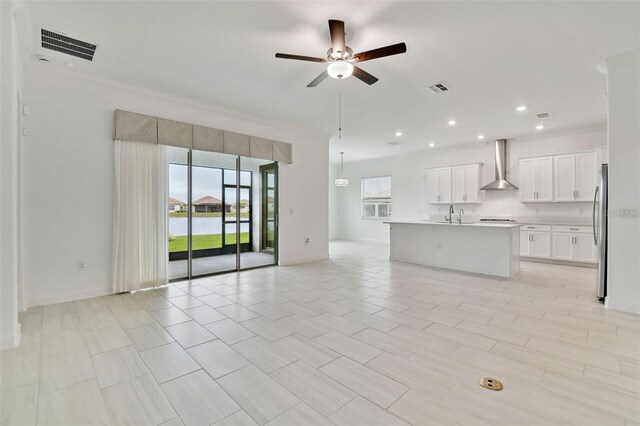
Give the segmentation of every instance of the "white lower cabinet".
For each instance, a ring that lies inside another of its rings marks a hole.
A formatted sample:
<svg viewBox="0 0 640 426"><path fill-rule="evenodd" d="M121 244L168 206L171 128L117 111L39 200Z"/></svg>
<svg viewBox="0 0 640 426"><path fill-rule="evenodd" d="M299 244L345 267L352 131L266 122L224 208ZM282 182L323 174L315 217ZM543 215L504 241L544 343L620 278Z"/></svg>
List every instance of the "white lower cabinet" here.
<svg viewBox="0 0 640 426"><path fill-rule="evenodd" d="M531 257L548 258L551 256L551 252L550 243L551 237L549 232L537 231L532 233L531 246Z"/></svg>
<svg viewBox="0 0 640 426"><path fill-rule="evenodd" d="M525 257L546 258L551 258L551 239L550 226L546 225L525 225L521 228L520 235L520 255Z"/></svg>
<svg viewBox="0 0 640 426"><path fill-rule="evenodd" d="M540 225L523 225L520 229L520 255L524 257L547 258L563 261L594 263L596 262L596 247L593 243L592 227L588 226Z"/></svg>
<svg viewBox="0 0 640 426"><path fill-rule="evenodd" d="M568 226L554 226L552 232L552 259L579 262L585 262L592 263L596 262L596 247L593 243L592 228L588 226L578 226L574 227Z"/></svg>
<svg viewBox="0 0 640 426"><path fill-rule="evenodd" d="M552 237L552 256L554 259L571 261L573 258L573 235L569 233L561 233L555 232Z"/></svg>

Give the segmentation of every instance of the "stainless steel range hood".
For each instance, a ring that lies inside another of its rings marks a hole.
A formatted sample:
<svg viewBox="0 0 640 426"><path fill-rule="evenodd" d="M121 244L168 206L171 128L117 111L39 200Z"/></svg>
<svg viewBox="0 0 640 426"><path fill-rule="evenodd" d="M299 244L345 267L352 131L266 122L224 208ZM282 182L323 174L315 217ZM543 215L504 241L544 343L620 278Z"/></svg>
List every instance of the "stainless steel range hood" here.
<svg viewBox="0 0 640 426"><path fill-rule="evenodd" d="M507 139L500 139L495 141L495 174L496 180L480 188L482 190L519 190L516 186L506 180L506 166L507 160L506 149Z"/></svg>

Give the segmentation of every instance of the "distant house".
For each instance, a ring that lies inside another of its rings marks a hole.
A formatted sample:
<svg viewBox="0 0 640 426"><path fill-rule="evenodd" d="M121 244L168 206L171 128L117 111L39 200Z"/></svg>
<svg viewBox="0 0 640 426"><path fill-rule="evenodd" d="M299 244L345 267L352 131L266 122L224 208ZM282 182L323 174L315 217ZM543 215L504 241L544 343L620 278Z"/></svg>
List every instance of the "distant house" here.
<svg viewBox="0 0 640 426"><path fill-rule="evenodd" d="M186 211L186 204L181 201L174 198L169 197L169 201L168 203L170 212L181 212Z"/></svg>
<svg viewBox="0 0 640 426"><path fill-rule="evenodd" d="M240 202L240 212L243 213L248 213L249 211L249 200L245 199L242 199ZM232 207L232 211L236 211L238 210L235 202L231 205Z"/></svg>
<svg viewBox="0 0 640 426"><path fill-rule="evenodd" d="M193 212L198 213L217 213L223 211L222 205L222 201L214 197L210 196L206 196L196 200L192 202L192 206ZM226 212L231 212L231 204L226 203L224 210Z"/></svg>

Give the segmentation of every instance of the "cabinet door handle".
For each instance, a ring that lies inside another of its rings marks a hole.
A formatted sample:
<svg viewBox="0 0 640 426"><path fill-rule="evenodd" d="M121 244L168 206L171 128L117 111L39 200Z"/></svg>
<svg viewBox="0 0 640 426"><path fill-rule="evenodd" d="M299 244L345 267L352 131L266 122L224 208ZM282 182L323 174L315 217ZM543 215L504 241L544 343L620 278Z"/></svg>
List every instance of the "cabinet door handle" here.
<svg viewBox="0 0 640 426"><path fill-rule="evenodd" d="M571 230L577 231L580 229L578 228L568 228Z"/></svg>

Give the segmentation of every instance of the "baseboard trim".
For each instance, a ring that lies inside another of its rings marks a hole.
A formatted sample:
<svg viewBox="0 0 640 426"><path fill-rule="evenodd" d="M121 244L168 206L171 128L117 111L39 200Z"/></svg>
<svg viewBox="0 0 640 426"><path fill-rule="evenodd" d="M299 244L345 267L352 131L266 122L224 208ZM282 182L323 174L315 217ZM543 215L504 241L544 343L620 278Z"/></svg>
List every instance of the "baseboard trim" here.
<svg viewBox="0 0 640 426"><path fill-rule="evenodd" d="M376 244L388 245L391 244L387 241L373 239L355 238L340 238L336 240L333 241L341 241L358 242Z"/></svg>
<svg viewBox="0 0 640 426"><path fill-rule="evenodd" d="M35 307L78 300L109 295L114 293L110 288L103 288L101 289L92 289L83 291L69 292L47 297L33 299L29 301L28 307Z"/></svg>
<svg viewBox="0 0 640 426"><path fill-rule="evenodd" d="M8 336L3 336L0 340L0 350L11 349L19 346L21 339L21 324L17 323L16 327L13 334Z"/></svg>
<svg viewBox="0 0 640 426"><path fill-rule="evenodd" d="M605 308L607 309L624 312L636 314L640 314L640 305L631 303L616 303L615 301L612 303L610 295L605 298Z"/></svg>
<svg viewBox="0 0 640 426"><path fill-rule="evenodd" d="M598 263L565 261L556 259L548 258L538 258L532 257L520 256L520 260L523 261L537 263L554 264L566 266L571 266L588 268L597 269L598 267Z"/></svg>
<svg viewBox="0 0 640 426"><path fill-rule="evenodd" d="M328 254L324 254L324 255L304 257L300 258L289 259L285 261L279 261L279 265L282 266L288 266L298 264L311 262L325 260L329 259L329 255Z"/></svg>

